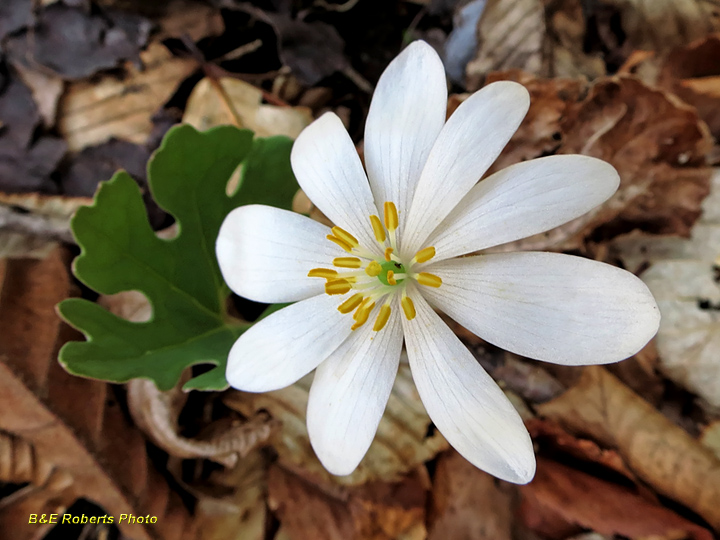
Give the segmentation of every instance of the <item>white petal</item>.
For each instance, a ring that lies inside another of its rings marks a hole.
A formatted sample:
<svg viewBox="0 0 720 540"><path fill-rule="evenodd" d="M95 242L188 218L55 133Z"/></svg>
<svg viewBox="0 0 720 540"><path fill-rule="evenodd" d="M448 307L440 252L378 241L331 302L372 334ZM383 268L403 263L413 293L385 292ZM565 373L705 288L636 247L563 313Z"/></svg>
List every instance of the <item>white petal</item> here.
<svg viewBox="0 0 720 540"><path fill-rule="evenodd" d="M341 227L353 235L368 249L376 245L369 218L370 215L379 215L374 203L372 193L358 154L352 141L340 119L333 113L326 113L303 130L293 145L291 156L291 164L299 184L309 198L334 224Z"/></svg>
<svg viewBox="0 0 720 540"><path fill-rule="evenodd" d="M441 277L444 283L437 289L423 288L423 293L437 307L474 333L497 346L518 354L539 360L568 365L604 364L621 360L635 354L655 335L659 324L660 314L653 297L643 282L631 273L604 263L562 254L531 252L523 253L493 254L449 260L428 266L427 270Z"/></svg>
<svg viewBox="0 0 720 540"><path fill-rule="evenodd" d="M511 166L492 175L473 187L452 212L433 233L425 244L436 247L436 261L484 249L544 232L563 224L584 214L609 198L618 189L620 178L613 166L599 159L580 155L558 155L528 161Z"/></svg>
<svg viewBox="0 0 720 540"><path fill-rule="evenodd" d="M366 453L374 437L388 400L397 373L402 345L402 331L397 309L395 306L386 327L379 332L373 332L372 327L378 308L367 323L355 332L328 358L317 369L310 393L307 412L307 425L311 443L321 462L328 471L336 475L347 475L353 472Z"/></svg>
<svg viewBox="0 0 720 540"><path fill-rule="evenodd" d="M528 483L536 472L532 442L518 414L504 394L467 349L420 295L416 293L413 297L417 315L412 321L402 318L410 366L417 389L431 419L453 447L475 466L499 478L516 483Z"/></svg>
<svg viewBox="0 0 720 540"><path fill-rule="evenodd" d="M335 309L344 299L323 294L299 302L286 307L255 324L236 341L229 354L226 375L229 384L239 390L251 392L264 392L283 388L295 382L314 369L340 346L351 332L352 321L347 315L343 315Z"/></svg>
<svg viewBox="0 0 720 540"><path fill-rule="evenodd" d="M216 253L222 274L229 287L237 294L255 301L267 303L292 302L324 293L324 279L306 277L310 269L322 267L331 267L333 258L345 253L325 237L331 232L329 228L306 217L289 211L262 205L248 205L233 210L226 218L221 227L216 243Z"/></svg>
<svg viewBox="0 0 720 540"><path fill-rule="evenodd" d="M444 126L431 151L418 183L403 238L403 255L409 258L419 249L430 234L443 220L481 177L495 160L519 126L529 107L529 94L522 85L507 80L490 84L474 94L461 104Z"/></svg>
<svg viewBox="0 0 720 540"><path fill-rule="evenodd" d="M420 174L430 151L445 121L447 102L447 89L444 68L442 62L433 48L423 41L415 41L390 63L380 78L374 93L366 122L364 146L365 162L371 187L378 206L387 201L392 201L398 206L400 230L404 230L404 224Z"/></svg>

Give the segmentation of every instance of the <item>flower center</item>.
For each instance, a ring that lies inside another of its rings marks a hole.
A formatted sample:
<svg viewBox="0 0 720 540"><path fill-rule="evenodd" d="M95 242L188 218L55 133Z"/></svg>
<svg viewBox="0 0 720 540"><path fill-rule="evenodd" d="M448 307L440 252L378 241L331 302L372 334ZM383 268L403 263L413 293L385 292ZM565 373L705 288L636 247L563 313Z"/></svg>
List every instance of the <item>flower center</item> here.
<svg viewBox="0 0 720 540"><path fill-rule="evenodd" d="M399 294L401 307L407 319L411 320L416 316L413 301L406 293L407 285L411 280L423 286L440 287L442 283L441 277L425 272L412 272L414 265L426 262L435 257L435 248L431 246L418 251L410 261L403 261L398 254L398 214L395 204L391 202L384 202L384 221L374 215L369 216L375 239L383 252L383 256L379 257L370 250L360 245L358 241L352 234L337 226L332 228L332 233L326 237L347 252L348 256L338 257L332 260L332 268L316 268L309 271L308 276L326 279L325 292L329 295L345 295L352 292L337 308L341 313L348 314L354 311L352 329L354 330L365 324L378 303L382 303L372 329L377 332L384 328L391 314L391 304L394 297Z"/></svg>

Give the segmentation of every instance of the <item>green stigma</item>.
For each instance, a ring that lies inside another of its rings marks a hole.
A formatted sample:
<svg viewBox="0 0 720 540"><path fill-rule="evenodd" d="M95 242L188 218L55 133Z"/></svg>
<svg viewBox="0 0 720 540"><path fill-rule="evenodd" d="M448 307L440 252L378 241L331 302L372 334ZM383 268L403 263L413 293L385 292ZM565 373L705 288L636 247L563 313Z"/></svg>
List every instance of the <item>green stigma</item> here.
<svg viewBox="0 0 720 540"><path fill-rule="evenodd" d="M392 261L381 263L382 272L377 276L380 281L385 285L390 286L387 277L388 272L391 271L396 275L399 274L405 274L406 271L404 265L398 262ZM404 277L403 279L396 279L396 285L400 284L404 281Z"/></svg>

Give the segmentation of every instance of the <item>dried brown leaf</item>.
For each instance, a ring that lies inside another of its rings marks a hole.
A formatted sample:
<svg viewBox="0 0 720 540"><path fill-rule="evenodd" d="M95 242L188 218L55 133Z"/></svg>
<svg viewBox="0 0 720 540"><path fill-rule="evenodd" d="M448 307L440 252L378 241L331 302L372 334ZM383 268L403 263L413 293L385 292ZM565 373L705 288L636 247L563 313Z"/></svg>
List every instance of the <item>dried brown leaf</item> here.
<svg viewBox="0 0 720 540"><path fill-rule="evenodd" d="M505 79L518 80L529 88L532 97L530 111L517 133L493 166L493 171L519 161L553 153L562 154L580 153L600 158L614 165L621 177L621 187L607 202L581 217L548 232L498 247L495 251L512 251L530 249L577 249L587 235L598 227L615 220L614 228L625 229L639 228L649 232L688 235L691 227L700 214L700 204L708 192L711 170L706 165L706 156L712 146L712 140L706 126L698 117L696 111L666 92L652 88L633 77L609 77L598 79L583 96L583 84L575 80L551 79L537 79L518 72L505 72L492 75L488 81Z"/></svg>
<svg viewBox="0 0 720 540"><path fill-rule="evenodd" d="M155 42L139 55L145 68L141 71L128 62L126 66L126 76L122 79L112 76L104 76L97 80L72 83L67 88L60 105L58 127L71 150L78 151L85 147L102 143L114 137L140 144L145 143L153 128L152 116L174 93L180 83L196 69L197 65L193 60L173 57L162 44Z"/></svg>
<svg viewBox="0 0 720 540"><path fill-rule="evenodd" d="M22 439L33 446L37 460L59 471L51 485L36 486L23 497L17 497L0 518L11 520L0 523L0 531L7 531L14 540L31 537L38 531L26 522L28 513L42 510L41 500L52 500L47 489L64 490L61 479L72 478L73 495L94 501L113 515L128 514L158 516L156 525L120 524L126 534L138 538L181 539L193 534L187 509L150 464L142 435L129 424L106 383L73 377L64 372L56 361L58 348L74 333L59 320L54 311L55 304L69 295L70 285L65 254L57 249L45 260L10 260L0 264L0 326L4 335L0 345L0 429Z"/></svg>
<svg viewBox="0 0 720 540"><path fill-rule="evenodd" d="M681 517L667 509L647 501L631 490L543 458L539 458L536 476L531 483L520 488L523 495L535 504L548 509L565 519L568 523L576 524L603 534L616 534L633 539L660 538L669 538L703 540L712 540L712 534L707 530Z"/></svg>
<svg viewBox="0 0 720 540"><path fill-rule="evenodd" d="M428 540L511 540L514 520L513 509L514 486L497 480L490 475L476 468L454 451L449 451L439 456L434 475Z"/></svg>
<svg viewBox="0 0 720 540"><path fill-rule="evenodd" d="M355 485L375 480L396 481L400 476L433 457L439 452L447 448L447 443L438 430L428 436L428 428L431 423L419 398L407 365L402 364L397 377L384 415L380 423L377 434L367 454L353 474L343 477L334 477L324 469L311 448L306 428L305 414L312 375L307 376L291 386L284 389L263 394L255 394L232 391L225 396L224 401L228 406L249 417L264 409L282 423L280 435L274 445L279 455L280 462L284 467L314 475L328 482L349 485Z"/></svg>
<svg viewBox="0 0 720 540"><path fill-rule="evenodd" d="M340 488L336 485L310 480L277 466L271 466L268 480L269 493L268 500L269 506L277 515L288 537L294 540L392 540L404 538L423 538L424 526L428 481L424 469L395 483L376 482L357 487Z"/></svg>
<svg viewBox="0 0 720 540"><path fill-rule="evenodd" d="M605 447L616 449L632 472L662 494L689 507L716 529L720 529L720 508L716 505L720 497L720 460L683 430L672 423L652 406L643 400L603 368L593 366L585 368L579 382L560 397L537 408L540 414L557 421L575 433L591 436Z"/></svg>
<svg viewBox="0 0 720 540"><path fill-rule="evenodd" d="M489 0L486 4L478 24L477 35L478 46L475 58L468 63L466 69L467 87L472 90L477 89L491 71L518 69L531 73L549 77L573 77L584 76L592 79L606 74L604 61L599 57L588 55L584 49L586 27L581 0L516 0L512 2Z"/></svg>

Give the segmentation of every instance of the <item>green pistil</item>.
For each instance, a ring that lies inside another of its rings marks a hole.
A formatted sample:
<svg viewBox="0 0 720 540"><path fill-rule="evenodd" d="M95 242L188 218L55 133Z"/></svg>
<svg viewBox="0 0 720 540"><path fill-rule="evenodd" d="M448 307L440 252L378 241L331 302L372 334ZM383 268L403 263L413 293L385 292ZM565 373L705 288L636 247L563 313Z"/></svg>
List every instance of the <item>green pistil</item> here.
<svg viewBox="0 0 720 540"><path fill-rule="evenodd" d="M388 286L390 285L387 280L387 275L388 271L392 271L395 275L400 274L404 274L406 271L404 266L400 263L393 261L385 262L381 264L382 271L377 277L384 285ZM396 285L399 285L405 280L396 278Z"/></svg>

